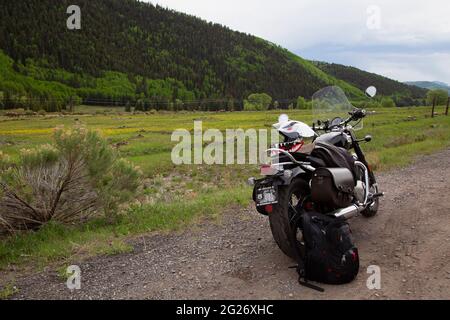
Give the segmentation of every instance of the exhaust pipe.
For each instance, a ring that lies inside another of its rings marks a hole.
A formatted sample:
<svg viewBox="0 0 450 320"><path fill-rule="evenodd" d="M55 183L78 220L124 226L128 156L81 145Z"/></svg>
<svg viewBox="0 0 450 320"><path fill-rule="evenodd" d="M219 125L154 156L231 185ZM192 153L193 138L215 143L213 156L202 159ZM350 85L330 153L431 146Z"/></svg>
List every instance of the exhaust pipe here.
<svg viewBox="0 0 450 320"><path fill-rule="evenodd" d="M362 211L364 210L365 206L359 206L355 204L345 208L339 209L333 212L332 215L333 215L337 218L343 218L347 220L356 216Z"/></svg>
<svg viewBox="0 0 450 320"><path fill-rule="evenodd" d="M366 188L365 189L364 202L362 203L354 204L348 207L336 210L331 214L333 215L337 218L343 218L347 220L356 216L362 211L365 209L368 203L369 191L369 180L368 171L365 165L359 161L355 161L355 166L357 166L361 168L364 174L364 180Z"/></svg>

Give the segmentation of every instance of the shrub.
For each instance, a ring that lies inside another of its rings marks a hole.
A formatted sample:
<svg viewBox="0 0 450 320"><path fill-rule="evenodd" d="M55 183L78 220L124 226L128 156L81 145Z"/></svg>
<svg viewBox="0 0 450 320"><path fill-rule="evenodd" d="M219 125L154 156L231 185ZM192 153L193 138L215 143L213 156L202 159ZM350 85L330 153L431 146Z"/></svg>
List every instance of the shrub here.
<svg viewBox="0 0 450 320"><path fill-rule="evenodd" d="M244 108L243 106L244 111L255 111L257 110L256 106L251 103L247 100L245 99L243 103L244 104Z"/></svg>
<svg viewBox="0 0 450 320"><path fill-rule="evenodd" d="M131 105L129 101L127 101L125 105L125 112L129 112L133 111L131 109Z"/></svg>
<svg viewBox="0 0 450 320"><path fill-rule="evenodd" d="M144 111L145 107L145 103L143 99L140 99L136 102L135 109L133 110L138 111Z"/></svg>
<svg viewBox="0 0 450 320"><path fill-rule="evenodd" d="M426 99L427 105L432 105L434 100L436 103L436 105L445 105L447 101L448 97L448 91L441 89L436 89L432 90L429 90L427 93Z"/></svg>
<svg viewBox="0 0 450 320"><path fill-rule="evenodd" d="M8 168L9 166L10 161L10 157L2 152L1 150L0 153L0 171L2 171Z"/></svg>
<svg viewBox="0 0 450 320"><path fill-rule="evenodd" d="M269 107L272 101L272 97L265 93L255 93L249 95L247 100L244 100L244 110L249 111L259 110L258 111L264 110L268 110Z"/></svg>
<svg viewBox="0 0 450 320"><path fill-rule="evenodd" d="M296 104L296 108L299 109L307 109L307 103L305 99L301 96L300 95L297 99Z"/></svg>
<svg viewBox="0 0 450 320"><path fill-rule="evenodd" d="M360 108L364 108L369 110L372 109L381 108L382 106L382 104L378 101L374 100L370 100L370 101L363 103L360 106Z"/></svg>
<svg viewBox="0 0 450 320"><path fill-rule="evenodd" d="M80 125L72 129L56 128L54 135L54 143L45 145L34 149L22 150L18 164L12 164L4 155L0 155L0 232L23 230L34 230L51 221L55 221L63 223L74 223L84 221L90 216L100 212L104 213L109 221L113 220L116 216L120 205L128 200L138 190L140 183L140 171L129 163L117 157L116 153L97 132L88 130Z"/></svg>
<svg viewBox="0 0 450 320"><path fill-rule="evenodd" d="M392 108L396 107L396 105L393 99L388 97L384 97L381 101L381 106L384 108Z"/></svg>
<svg viewBox="0 0 450 320"><path fill-rule="evenodd" d="M226 110L229 111L234 111L235 107L235 103L233 98L229 98L227 101L227 105Z"/></svg>
<svg viewBox="0 0 450 320"><path fill-rule="evenodd" d="M274 101L273 106L273 107L275 110L279 109L280 105L278 101Z"/></svg>

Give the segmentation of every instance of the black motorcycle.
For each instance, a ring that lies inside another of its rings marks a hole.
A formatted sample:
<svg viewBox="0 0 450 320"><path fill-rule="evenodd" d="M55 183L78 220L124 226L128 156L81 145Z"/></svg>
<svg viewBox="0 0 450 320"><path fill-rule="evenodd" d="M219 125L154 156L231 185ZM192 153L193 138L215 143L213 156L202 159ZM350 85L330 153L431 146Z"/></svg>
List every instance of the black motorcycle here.
<svg viewBox="0 0 450 320"><path fill-rule="evenodd" d="M274 125L284 140L268 150L271 164L261 166L261 173L264 177L260 179L250 178L249 183L254 185L253 198L258 212L268 216L273 237L282 251L292 259L302 255L304 248L301 229L294 223L302 213L310 211L319 212L333 218L347 220L360 214L366 217L373 217L378 211L380 192L374 175L360 146L361 142L371 142L370 134L359 140L355 133L362 125L366 111L352 106L340 87L333 86L322 89L313 95L312 106L315 122L311 127L302 122L290 120L286 115L281 115L278 123ZM375 94L376 89L372 87L365 92L371 97Z"/></svg>

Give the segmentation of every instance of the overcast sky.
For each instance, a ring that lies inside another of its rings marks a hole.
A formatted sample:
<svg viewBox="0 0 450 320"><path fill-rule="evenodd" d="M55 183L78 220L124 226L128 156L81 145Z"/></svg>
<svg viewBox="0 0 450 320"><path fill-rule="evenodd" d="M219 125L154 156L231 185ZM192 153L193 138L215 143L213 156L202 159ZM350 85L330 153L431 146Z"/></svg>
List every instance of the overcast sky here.
<svg viewBox="0 0 450 320"><path fill-rule="evenodd" d="M166 7L197 16L206 20L216 22L237 30L258 36L278 44L305 58L340 63L357 67L402 81L429 80L436 80L450 83L450 1L446 0L342 0L225 0L144 0Z"/></svg>

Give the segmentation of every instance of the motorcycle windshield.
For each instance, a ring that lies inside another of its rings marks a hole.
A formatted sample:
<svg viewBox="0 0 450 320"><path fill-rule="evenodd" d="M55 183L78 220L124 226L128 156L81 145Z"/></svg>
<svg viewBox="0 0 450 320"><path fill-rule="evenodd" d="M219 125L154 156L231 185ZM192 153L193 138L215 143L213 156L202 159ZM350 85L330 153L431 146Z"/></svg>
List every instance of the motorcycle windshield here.
<svg viewBox="0 0 450 320"><path fill-rule="evenodd" d="M349 101L341 88L337 86L329 86L317 91L312 98L312 107L313 119L315 123L319 122L329 121L329 123L339 123L338 117L345 121L349 116L349 112L353 111L355 108ZM349 123L356 131L363 128L363 119Z"/></svg>

